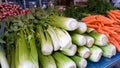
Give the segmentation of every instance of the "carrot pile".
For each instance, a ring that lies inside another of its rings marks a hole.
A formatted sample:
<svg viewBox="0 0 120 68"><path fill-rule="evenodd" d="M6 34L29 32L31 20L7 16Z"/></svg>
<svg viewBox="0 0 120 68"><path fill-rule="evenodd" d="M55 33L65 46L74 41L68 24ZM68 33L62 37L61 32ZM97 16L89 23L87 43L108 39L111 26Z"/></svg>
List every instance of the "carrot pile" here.
<svg viewBox="0 0 120 68"><path fill-rule="evenodd" d="M108 13L108 17L111 19L116 21L115 25L116 24L119 24L120 26L120 10L110 10Z"/></svg>
<svg viewBox="0 0 120 68"><path fill-rule="evenodd" d="M105 34L108 38L110 42L111 43L115 45L116 49L120 52L120 23L119 25L120 22L116 21L117 18L118 20L117 16L118 17L117 15L113 15L116 16L116 19L114 19L111 15L107 14L111 17L109 18L108 18L102 15L94 15L82 18L82 21L86 23L88 27L94 28L95 30L95 32L97 32ZM119 15L119 19L120 21L120 13ZM111 14L111 10L109 13Z"/></svg>

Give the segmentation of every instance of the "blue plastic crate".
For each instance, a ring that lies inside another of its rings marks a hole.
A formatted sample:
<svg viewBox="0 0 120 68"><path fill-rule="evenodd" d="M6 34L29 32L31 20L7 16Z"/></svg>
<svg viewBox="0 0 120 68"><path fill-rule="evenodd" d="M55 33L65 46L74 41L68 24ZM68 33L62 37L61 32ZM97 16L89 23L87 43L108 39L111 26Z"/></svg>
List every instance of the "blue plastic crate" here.
<svg viewBox="0 0 120 68"><path fill-rule="evenodd" d="M108 58L102 57L99 62L94 62L88 61L88 63L87 68L120 68L120 53L117 52L117 54L111 58Z"/></svg>

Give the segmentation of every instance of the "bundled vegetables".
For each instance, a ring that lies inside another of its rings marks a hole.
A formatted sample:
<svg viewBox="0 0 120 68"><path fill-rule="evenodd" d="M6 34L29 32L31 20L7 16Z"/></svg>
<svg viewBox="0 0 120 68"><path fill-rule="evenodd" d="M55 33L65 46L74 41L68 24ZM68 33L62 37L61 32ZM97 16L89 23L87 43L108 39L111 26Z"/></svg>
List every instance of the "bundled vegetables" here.
<svg viewBox="0 0 120 68"><path fill-rule="evenodd" d="M52 40L53 45L54 49L54 51L55 51L59 50L61 46L59 45L61 45L58 38L56 33L53 27L52 26L48 26L48 29L47 30Z"/></svg>
<svg viewBox="0 0 120 68"><path fill-rule="evenodd" d="M66 55L70 56L74 56L76 54L77 50L77 46L73 44L71 44L73 45L69 48L62 49L61 52Z"/></svg>
<svg viewBox="0 0 120 68"><path fill-rule="evenodd" d="M88 35L85 35L86 41L86 46L88 47L92 47L92 45L93 45L95 40L94 39L94 38Z"/></svg>
<svg viewBox="0 0 120 68"><path fill-rule="evenodd" d="M94 28L94 31L97 32L104 34L103 38L104 36L104 40L105 41L106 41L106 44L105 42L104 42L104 46L105 44L106 46L107 40L107 37L110 42L111 43L117 48L117 51L120 51L119 36L120 38L119 34L120 30L119 32L120 25L117 23L119 23L117 17L116 19L114 15L113 17L114 13L112 12L116 12L119 10L112 10L108 12L108 16L111 18L108 18L102 15L94 15L83 18L82 17L82 21L86 23L88 27L93 28ZM95 40L97 46L98 45L100 44L97 44L96 38ZM94 33L90 33L91 37L93 34ZM107 36L106 40L105 39L105 34ZM95 38L95 36L97 35L92 36Z"/></svg>
<svg viewBox="0 0 120 68"><path fill-rule="evenodd" d="M108 35L106 32L104 32L109 30L104 29L104 27L111 26L113 27L114 23L115 25L114 21L107 18L101 15L95 15L83 18L82 21L84 22L77 21L76 19L67 17L59 16L51 13L50 15L48 14L50 13L40 9L35 8L37 9L33 9L31 13L25 15L14 17L9 17L8 16L6 24L7 23L5 35L5 39L7 46L7 54L9 54L9 50L12 55L7 55L7 59L9 60L10 67L13 68L40 68L39 61L42 67L43 68L86 68L88 59L93 62L98 62L102 56L109 58L110 58L116 54L115 42L111 41L112 40L116 41L115 40L119 41L119 39L117 38L110 38L114 35L118 36L118 34L110 32ZM7 65L7 61L4 59L5 62L0 64L3 66L6 65L6 67L4 68L9 68L9 65ZM0 47L0 54L4 54L2 49ZM103 33L101 29L105 30ZM9 57L9 56L13 58L11 60ZM2 56L0 59L1 59L4 57ZM117 48L118 50L120 49L118 48ZM110 24L107 23L109 22ZM12 46L9 45L14 45ZM102 16L102 20L101 18ZM15 17L15 21L14 19Z"/></svg>
<svg viewBox="0 0 120 68"><path fill-rule="evenodd" d="M120 21L119 17L120 13L119 14L120 10L110 10L108 13L108 17L112 20L117 21L113 23L117 25L120 25Z"/></svg>
<svg viewBox="0 0 120 68"><path fill-rule="evenodd" d="M40 49L38 49L39 55L39 60L41 64L42 68L57 68L54 58L50 55L46 56L41 53Z"/></svg>
<svg viewBox="0 0 120 68"><path fill-rule="evenodd" d="M59 68L76 68L76 65L74 61L61 53L57 52L56 51L53 55L53 56L55 59L56 63L58 67Z"/></svg>
<svg viewBox="0 0 120 68"><path fill-rule="evenodd" d="M86 40L85 36L75 33L73 33L72 35L71 33L72 41L73 43L79 46L82 46L86 44Z"/></svg>
<svg viewBox="0 0 120 68"><path fill-rule="evenodd" d="M72 56L71 58L76 64L78 68L86 68L87 64L86 58L85 60L84 58L77 56Z"/></svg>
<svg viewBox="0 0 120 68"><path fill-rule="evenodd" d="M83 46L81 46L80 48L79 46L77 53L78 51L78 56L85 58L88 58L90 55L90 51L87 47Z"/></svg>
<svg viewBox="0 0 120 68"><path fill-rule="evenodd" d="M98 47L94 45L90 48L91 54L89 58L90 61L97 62L99 61L102 55L102 49L101 49Z"/></svg>
<svg viewBox="0 0 120 68"><path fill-rule="evenodd" d="M79 22L78 24L78 28L74 31L77 33L82 34L86 32L87 30L87 25L83 22Z"/></svg>
<svg viewBox="0 0 120 68"><path fill-rule="evenodd" d="M57 16L51 16L47 18L49 19L47 20L50 20L49 24L54 26L62 28L67 30L72 31L78 28L78 21L77 23L76 19L63 17Z"/></svg>
<svg viewBox="0 0 120 68"><path fill-rule="evenodd" d="M106 57L110 58L116 54L116 49L114 45L112 44L107 44L107 45L103 47L99 47L101 48L103 52L103 56Z"/></svg>
<svg viewBox="0 0 120 68"><path fill-rule="evenodd" d="M61 49L66 48L67 48L71 47L72 43L72 41L71 37L66 30L58 28L56 28L55 31L59 40L61 48Z"/></svg>
<svg viewBox="0 0 120 68"><path fill-rule="evenodd" d="M5 53L5 52L2 46L0 46L0 64L2 68L10 68L10 67L7 60Z"/></svg>
<svg viewBox="0 0 120 68"><path fill-rule="evenodd" d="M108 39L106 35L95 32L92 32L88 34L93 37L95 40L95 44L99 46L103 46L107 45L108 41Z"/></svg>
<svg viewBox="0 0 120 68"><path fill-rule="evenodd" d="M23 31L24 30L20 30L19 37L18 36L16 44L16 48L15 52L16 50L15 55L15 67L18 68L39 68L38 61L38 56L35 43L34 40L35 42L34 38L32 38L28 39L30 40L29 44L27 41L27 38ZM33 36L34 35L30 36L33 37Z"/></svg>
<svg viewBox="0 0 120 68"><path fill-rule="evenodd" d="M42 54L44 55L48 55L52 54L53 50L52 40L51 39L48 33L46 32L48 31L44 31L42 26L40 25L38 25L37 28L37 36L40 43L41 49Z"/></svg>

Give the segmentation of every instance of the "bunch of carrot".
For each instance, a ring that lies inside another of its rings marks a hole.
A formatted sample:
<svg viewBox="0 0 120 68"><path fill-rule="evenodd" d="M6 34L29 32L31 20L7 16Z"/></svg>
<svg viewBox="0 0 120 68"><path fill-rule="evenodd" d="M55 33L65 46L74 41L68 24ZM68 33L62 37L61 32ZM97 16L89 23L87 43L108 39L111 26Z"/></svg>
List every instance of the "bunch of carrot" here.
<svg viewBox="0 0 120 68"><path fill-rule="evenodd" d="M111 19L116 21L115 25L116 24L119 24L120 26L120 10L110 10L108 13L108 17Z"/></svg>
<svg viewBox="0 0 120 68"><path fill-rule="evenodd" d="M110 43L114 44L118 51L120 52L120 24L117 23L120 23L120 22L116 21L116 19L110 19L113 18L112 16L108 14L111 18L108 18L102 15L93 15L86 17L82 18L82 21L86 23L88 27L94 28L96 32L102 33L106 35L108 38L110 42ZM120 18L120 13L119 16ZM111 15L111 12L110 13Z"/></svg>

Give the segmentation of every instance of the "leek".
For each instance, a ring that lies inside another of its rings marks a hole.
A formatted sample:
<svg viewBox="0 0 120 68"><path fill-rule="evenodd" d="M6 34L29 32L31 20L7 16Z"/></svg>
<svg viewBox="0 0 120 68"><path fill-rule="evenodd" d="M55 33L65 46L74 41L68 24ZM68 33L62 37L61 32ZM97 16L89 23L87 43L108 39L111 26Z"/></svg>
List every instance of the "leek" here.
<svg viewBox="0 0 120 68"><path fill-rule="evenodd" d="M81 57L77 56L71 56L71 59L76 63L77 67L78 68L86 68L87 64L87 60Z"/></svg>
<svg viewBox="0 0 120 68"><path fill-rule="evenodd" d="M95 39L95 43L93 43L99 46L104 46L108 44L108 39L106 35L94 32L92 32L88 34L93 37Z"/></svg>
<svg viewBox="0 0 120 68"><path fill-rule="evenodd" d="M93 62L98 62L100 59L102 55L102 50L98 47L94 45L90 48L89 48L91 52L91 56L90 54L89 60Z"/></svg>
<svg viewBox="0 0 120 68"><path fill-rule="evenodd" d="M50 26L49 25L47 30L52 40L53 45L54 47L54 51L56 51L60 49L60 45L59 40L53 27Z"/></svg>
<svg viewBox="0 0 120 68"><path fill-rule="evenodd" d="M86 44L86 40L85 36L78 34L71 34L72 40L73 43L79 46L87 45Z"/></svg>
<svg viewBox="0 0 120 68"><path fill-rule="evenodd" d="M10 68L8 63L7 58L6 59L4 48L3 50L2 46L0 46L0 60L1 68Z"/></svg>
<svg viewBox="0 0 120 68"><path fill-rule="evenodd" d="M80 48L79 46L77 53L78 51L78 56L85 58L88 58L90 55L90 51L87 47L83 46L81 46Z"/></svg>
<svg viewBox="0 0 120 68"><path fill-rule="evenodd" d="M62 53L68 56L72 56L75 55L76 51L77 53L77 46L73 44L72 45L70 48L66 48L61 50Z"/></svg>
<svg viewBox="0 0 120 68"><path fill-rule="evenodd" d="M56 51L53 55L54 58L56 62L58 68L77 68L75 62L71 59L61 53L57 52Z"/></svg>
<svg viewBox="0 0 120 68"><path fill-rule="evenodd" d="M86 32L87 30L87 25L85 23L81 22L78 23L78 28L74 31L81 34L82 34Z"/></svg>
<svg viewBox="0 0 120 68"><path fill-rule="evenodd" d="M94 43L94 38L90 36L86 35L85 34L86 41L87 39L86 46L88 47L92 47L92 46Z"/></svg>
<svg viewBox="0 0 120 68"><path fill-rule="evenodd" d="M43 55L48 55L52 54L53 50L52 40L51 39L48 33L46 32L48 31L43 31L43 29L41 25L38 25L37 28L37 35L39 42L41 46L41 50Z"/></svg>
<svg viewBox="0 0 120 68"><path fill-rule="evenodd" d="M51 25L62 28L66 30L72 31L78 28L78 21L77 23L76 19L63 17L59 16L51 16L47 19L49 19L49 22L47 22Z"/></svg>
<svg viewBox="0 0 120 68"><path fill-rule="evenodd" d="M103 56L106 57L110 58L116 54L116 49L114 45L109 43L110 44L108 44L105 46L100 47L103 51Z"/></svg>
<svg viewBox="0 0 120 68"><path fill-rule="evenodd" d="M66 30L58 28L56 28L54 29L56 33L59 40L59 41L61 48L62 49L71 47L72 43L71 37Z"/></svg>

